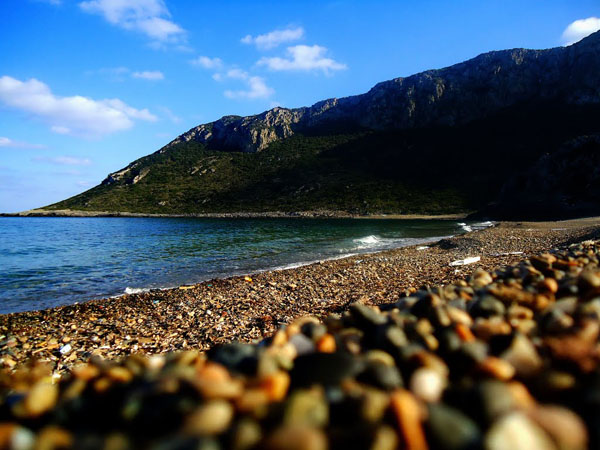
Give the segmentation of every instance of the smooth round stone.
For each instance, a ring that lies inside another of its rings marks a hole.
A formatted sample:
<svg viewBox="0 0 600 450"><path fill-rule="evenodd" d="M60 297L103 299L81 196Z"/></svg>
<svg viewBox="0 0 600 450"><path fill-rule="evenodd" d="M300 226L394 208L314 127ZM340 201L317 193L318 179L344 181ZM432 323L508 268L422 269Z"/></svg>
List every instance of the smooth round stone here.
<svg viewBox="0 0 600 450"><path fill-rule="evenodd" d="M374 328L380 325L387 323L387 317L379 313L375 310L364 305L359 303L353 303L349 310L352 316L358 327L365 330L369 330Z"/></svg>
<svg viewBox="0 0 600 450"><path fill-rule="evenodd" d="M41 430L38 434L34 448L37 449L53 449L72 448L74 439L71 433L61 428L53 426L47 426Z"/></svg>
<svg viewBox="0 0 600 450"><path fill-rule="evenodd" d="M531 419L544 429L550 435L561 450L582 450L588 448L588 434L585 424L579 416L568 409L557 406L539 406L529 413Z"/></svg>
<svg viewBox="0 0 600 450"><path fill-rule="evenodd" d="M515 370L513 366L508 362L502 359L491 356L480 363L478 368L480 372L493 377L500 380L505 381L510 380L515 374Z"/></svg>
<svg viewBox="0 0 600 450"><path fill-rule="evenodd" d="M127 450L133 448L132 444L129 439L125 434L117 432L108 434L104 440L103 446L103 450Z"/></svg>
<svg viewBox="0 0 600 450"><path fill-rule="evenodd" d="M474 287L479 288L486 286L492 283L493 279L491 275L486 271L480 268L478 268L475 272L472 278L474 283L472 283Z"/></svg>
<svg viewBox="0 0 600 450"><path fill-rule="evenodd" d="M393 450L398 448L398 437L396 431L392 428L388 426L384 425L377 428L374 435L370 448L374 450Z"/></svg>
<svg viewBox="0 0 600 450"><path fill-rule="evenodd" d="M408 340L406 335L403 329L395 325L393 325L386 328L383 332L383 336L382 343L384 348L389 349L395 349L403 347L408 344Z"/></svg>
<svg viewBox="0 0 600 450"><path fill-rule="evenodd" d="M303 355L309 353L313 353L315 350L315 345L313 341L302 333L299 333L292 336L289 341L295 348L298 355Z"/></svg>
<svg viewBox="0 0 600 450"><path fill-rule="evenodd" d="M394 364L393 366L387 365L377 362L373 363L370 363L364 371L357 376L357 381L369 384L385 390L392 390L402 386L403 384L402 378L398 369Z"/></svg>
<svg viewBox="0 0 600 450"><path fill-rule="evenodd" d="M589 270L583 270L578 278L578 285L581 290L586 291L594 289L600 288L600 276L593 272Z"/></svg>
<svg viewBox="0 0 600 450"><path fill-rule="evenodd" d="M263 444L262 448L269 450L327 450L328 446L327 438L321 430L304 426L292 426L280 427L270 435Z"/></svg>
<svg viewBox="0 0 600 450"><path fill-rule="evenodd" d="M503 316L507 310L501 301L490 295L487 295L483 297L476 300L471 306L469 311L472 317L481 317L488 318L494 316Z"/></svg>
<svg viewBox="0 0 600 450"><path fill-rule="evenodd" d="M244 418L237 423L234 427L231 434L231 439L229 443L232 450L247 450L253 448L258 444L262 437L262 431L260 425L255 421L248 418Z"/></svg>
<svg viewBox="0 0 600 450"><path fill-rule="evenodd" d="M444 360L439 357L435 354L430 352L419 349L419 350L415 352L409 356L410 362L418 367L425 367L434 370L442 376L447 377L449 373L449 369Z"/></svg>
<svg viewBox="0 0 600 450"><path fill-rule="evenodd" d="M469 342L465 342L457 352L454 356L458 363L463 364L465 369L470 365L479 363L486 359L488 352L488 346L484 342L478 341L473 341Z"/></svg>
<svg viewBox="0 0 600 450"><path fill-rule="evenodd" d="M436 448L441 448L449 450L458 450L478 447L482 438L481 433L475 422L458 410L440 403L441 404L429 404L428 409L427 434L430 439Z"/></svg>
<svg viewBox="0 0 600 450"><path fill-rule="evenodd" d="M361 415L363 419L371 423L375 423L381 421L390 403L390 399L388 394L382 391L375 389L367 389L364 393L361 399Z"/></svg>
<svg viewBox="0 0 600 450"><path fill-rule="evenodd" d="M338 336L342 344L340 347L353 354L359 354L362 349L362 345L361 345L364 334L363 331L356 328L347 328L339 332Z"/></svg>
<svg viewBox="0 0 600 450"><path fill-rule="evenodd" d="M434 310L442 305L442 299L437 295L433 294L429 294L420 298L412 307L410 313L418 317L428 317Z"/></svg>
<svg viewBox="0 0 600 450"><path fill-rule="evenodd" d="M427 445L425 435L422 426L422 419L423 413L421 405L415 397L408 391L400 389L391 394L391 410L396 420L398 428L405 444L405 448L412 449L426 449Z"/></svg>
<svg viewBox="0 0 600 450"><path fill-rule="evenodd" d="M469 327L473 324L473 320L467 312L462 309L453 306L447 307L447 312L451 320L455 323L459 323Z"/></svg>
<svg viewBox="0 0 600 450"><path fill-rule="evenodd" d="M453 329L447 328L439 332L439 338L440 350L441 354L448 354L459 350L463 343L463 341L457 333Z"/></svg>
<svg viewBox="0 0 600 450"><path fill-rule="evenodd" d="M279 365L276 357L268 352L266 351L260 355L257 366L257 375L260 379L275 372L279 369Z"/></svg>
<svg viewBox="0 0 600 450"><path fill-rule="evenodd" d="M557 448L549 437L542 429L523 414L519 412L514 412L503 417L493 424L487 433L484 440L484 449L489 450L557 450Z"/></svg>
<svg viewBox="0 0 600 450"><path fill-rule="evenodd" d="M506 383L494 380L481 382L477 388L480 410L483 419L489 423L493 422L504 415L514 410L519 406L517 401L514 397L510 386Z"/></svg>
<svg viewBox="0 0 600 450"><path fill-rule="evenodd" d="M518 333L514 337L509 348L500 355L500 357L510 363L515 369L518 376L527 377L535 375L541 368L543 363L531 340L522 334Z"/></svg>
<svg viewBox="0 0 600 450"><path fill-rule="evenodd" d="M410 384L410 389L414 395L423 400L430 403L438 402L441 398L443 392L447 384L447 380L437 371L424 367L422 367L414 371L411 377Z"/></svg>
<svg viewBox="0 0 600 450"><path fill-rule="evenodd" d="M321 389L311 389L309 390L298 390L294 392L286 402L283 422L288 425L295 425L321 427L326 426L329 420L329 406Z"/></svg>
<svg viewBox="0 0 600 450"><path fill-rule="evenodd" d="M186 420L184 428L185 433L193 435L210 435L219 434L225 431L231 422L234 414L233 406L229 402L222 400L214 400L206 403L197 408Z"/></svg>
<svg viewBox="0 0 600 450"><path fill-rule="evenodd" d="M314 384L333 385L339 384L343 380L347 378L352 378L363 370L365 366L363 361L349 354L340 352L334 353L312 353L299 356L294 360L294 367L291 372L292 384L295 386L310 386Z"/></svg>
<svg viewBox="0 0 600 450"><path fill-rule="evenodd" d="M493 337L497 335L504 335L511 334L512 330L511 326L501 316L494 316L489 318L485 318L479 317L475 322L473 329L474 334L481 339L488 341Z"/></svg>
<svg viewBox="0 0 600 450"><path fill-rule="evenodd" d="M15 450L29 450L34 448L35 438L35 434L28 429L13 423L4 423L0 425L0 448Z"/></svg>
<svg viewBox="0 0 600 450"><path fill-rule="evenodd" d="M369 350L365 355L366 362L373 363L377 362L387 366L395 366L395 360L390 354L385 352L381 350Z"/></svg>
<svg viewBox="0 0 600 450"><path fill-rule="evenodd" d="M552 309L547 313L543 316L542 321L543 327L547 332L552 333L559 333L563 332L567 330L573 326L574 322L573 318L561 310L559 309Z"/></svg>
<svg viewBox="0 0 600 450"><path fill-rule="evenodd" d="M222 365L233 371L246 374L251 374L256 371L257 359L257 347L248 344L236 343L230 343L215 348L208 352L209 358L213 361Z"/></svg>
<svg viewBox="0 0 600 450"><path fill-rule="evenodd" d="M508 311L508 315L509 319L521 319L519 320L528 319L532 319L534 315L533 311L530 309L520 305L514 304L509 307Z"/></svg>
<svg viewBox="0 0 600 450"><path fill-rule="evenodd" d="M29 392L24 401L24 409L28 416L36 417L48 411L54 407L58 399L59 392L57 385L44 382L38 382Z"/></svg>

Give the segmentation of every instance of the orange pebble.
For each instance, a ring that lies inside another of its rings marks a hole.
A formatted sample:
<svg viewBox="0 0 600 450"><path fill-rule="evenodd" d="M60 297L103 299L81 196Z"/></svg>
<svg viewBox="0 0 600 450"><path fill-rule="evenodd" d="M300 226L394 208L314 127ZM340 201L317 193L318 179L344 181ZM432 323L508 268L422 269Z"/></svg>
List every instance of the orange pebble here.
<svg viewBox="0 0 600 450"><path fill-rule="evenodd" d="M319 352L328 353L334 353L336 350L336 344L334 336L326 332L318 341L316 347Z"/></svg>
<svg viewBox="0 0 600 450"><path fill-rule="evenodd" d="M230 376L229 373L225 367L219 364L211 362L207 362L204 366L200 368L200 372L199 373L200 377L206 380L216 382L226 382L230 380Z"/></svg>
<svg viewBox="0 0 600 450"><path fill-rule="evenodd" d="M515 374L515 368L508 362L502 359L490 356L480 363L479 368L482 372L495 378L505 381L510 380Z"/></svg>
<svg viewBox="0 0 600 450"><path fill-rule="evenodd" d="M396 418L399 429L405 445L405 448L409 450L427 450L427 445L425 436L421 422L422 415L421 406L413 395L408 390L400 389L394 392L391 396L391 408Z"/></svg>
<svg viewBox="0 0 600 450"><path fill-rule="evenodd" d="M455 330L456 332L461 339L466 342L470 342L475 341L475 337L469 327L461 323L457 324L456 323Z"/></svg>
<svg viewBox="0 0 600 450"><path fill-rule="evenodd" d="M262 381L261 386L265 391L270 401L281 401L285 396L289 387L290 383L290 378L287 372L282 371L278 371L268 376Z"/></svg>
<svg viewBox="0 0 600 450"><path fill-rule="evenodd" d="M552 293L556 293L558 290L558 285L557 281L553 278L547 278L542 281L541 286L543 288L548 291Z"/></svg>

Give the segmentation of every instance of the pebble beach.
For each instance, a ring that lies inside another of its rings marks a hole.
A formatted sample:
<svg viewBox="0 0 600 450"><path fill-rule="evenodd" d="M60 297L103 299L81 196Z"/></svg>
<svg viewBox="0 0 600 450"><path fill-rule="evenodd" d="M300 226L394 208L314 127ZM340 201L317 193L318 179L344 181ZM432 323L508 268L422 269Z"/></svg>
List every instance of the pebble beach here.
<svg viewBox="0 0 600 450"><path fill-rule="evenodd" d="M19 448L263 448L522 448L563 449L594 448L600 444L596 429L600 415L597 403L600 318L600 279L598 266L600 229L596 218L570 221L538 223L507 223L430 244L329 261L291 269L209 281L197 285L128 295L46 310L0 316L0 446Z"/></svg>

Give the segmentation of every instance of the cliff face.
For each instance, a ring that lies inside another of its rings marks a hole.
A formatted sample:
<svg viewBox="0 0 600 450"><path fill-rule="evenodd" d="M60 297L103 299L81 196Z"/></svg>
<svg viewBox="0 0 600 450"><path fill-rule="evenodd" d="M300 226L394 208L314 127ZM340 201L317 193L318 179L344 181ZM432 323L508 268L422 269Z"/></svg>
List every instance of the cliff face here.
<svg viewBox="0 0 600 450"><path fill-rule="evenodd" d="M378 130L393 130L460 125L489 116L509 107L523 103L548 101L580 105L600 103L600 31L578 43L569 47L540 50L518 49L486 53L473 59L444 69L428 71L405 78L398 78L380 83L364 94L345 98L325 100L310 107L294 109L276 108L258 115L246 117L227 116L214 122L193 128L168 144L166 148L182 142L197 141L217 150L255 152L263 150L272 142L290 137L297 131L309 132L314 128L339 127Z"/></svg>

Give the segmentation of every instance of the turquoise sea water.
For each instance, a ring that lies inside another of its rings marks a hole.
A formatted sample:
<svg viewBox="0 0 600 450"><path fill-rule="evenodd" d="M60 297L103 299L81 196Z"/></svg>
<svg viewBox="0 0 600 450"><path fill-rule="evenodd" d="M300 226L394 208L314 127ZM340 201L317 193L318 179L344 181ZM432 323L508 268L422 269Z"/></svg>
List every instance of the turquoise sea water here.
<svg viewBox="0 0 600 450"><path fill-rule="evenodd" d="M142 289L163 288L198 282L214 278L285 267L326 259L428 242L432 239L464 232L465 226L453 221L317 219L201 219L161 218L0 218L0 313L40 309L132 292Z"/></svg>

